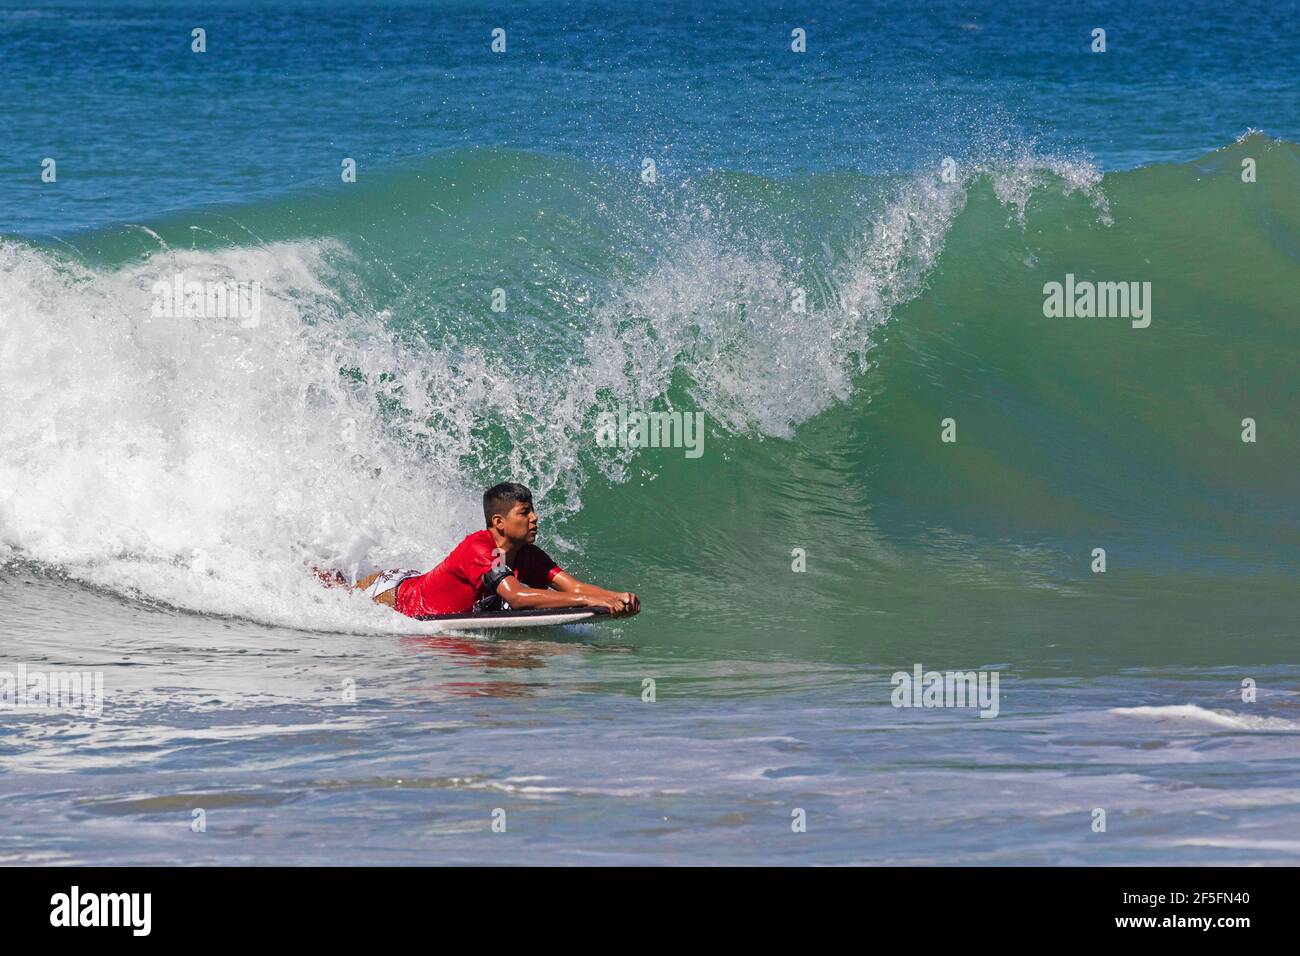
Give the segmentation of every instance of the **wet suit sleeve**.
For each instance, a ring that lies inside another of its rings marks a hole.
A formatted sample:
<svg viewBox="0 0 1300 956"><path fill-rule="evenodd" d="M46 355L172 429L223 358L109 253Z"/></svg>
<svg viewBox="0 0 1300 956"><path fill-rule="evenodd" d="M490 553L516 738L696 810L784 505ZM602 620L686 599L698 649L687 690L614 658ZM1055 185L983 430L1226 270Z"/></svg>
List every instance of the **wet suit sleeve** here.
<svg viewBox="0 0 1300 956"><path fill-rule="evenodd" d="M552 579L563 571L545 551L534 545L529 545L522 549L517 560L518 568L517 575L522 583L531 587L544 589L549 587Z"/></svg>

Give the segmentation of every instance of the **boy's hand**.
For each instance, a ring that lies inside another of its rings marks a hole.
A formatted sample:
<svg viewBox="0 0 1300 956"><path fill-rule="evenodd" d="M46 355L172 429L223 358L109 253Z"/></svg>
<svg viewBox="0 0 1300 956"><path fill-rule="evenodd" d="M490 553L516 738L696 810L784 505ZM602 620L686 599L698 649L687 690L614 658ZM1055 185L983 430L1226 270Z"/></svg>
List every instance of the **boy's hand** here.
<svg viewBox="0 0 1300 956"><path fill-rule="evenodd" d="M604 607L609 609L611 616L629 616L639 612L639 601L634 593L628 592L619 593L609 592L598 596L588 596L588 606Z"/></svg>

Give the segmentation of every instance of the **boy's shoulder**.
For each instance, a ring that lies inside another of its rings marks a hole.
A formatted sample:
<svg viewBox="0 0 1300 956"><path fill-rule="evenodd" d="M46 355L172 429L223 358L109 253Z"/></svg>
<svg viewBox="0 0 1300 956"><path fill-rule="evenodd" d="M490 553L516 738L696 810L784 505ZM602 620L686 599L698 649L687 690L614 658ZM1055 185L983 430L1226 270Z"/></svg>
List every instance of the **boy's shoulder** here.
<svg viewBox="0 0 1300 956"><path fill-rule="evenodd" d="M478 531L467 534L451 553L461 558L471 558L479 560L492 555L495 544L491 534L486 528Z"/></svg>

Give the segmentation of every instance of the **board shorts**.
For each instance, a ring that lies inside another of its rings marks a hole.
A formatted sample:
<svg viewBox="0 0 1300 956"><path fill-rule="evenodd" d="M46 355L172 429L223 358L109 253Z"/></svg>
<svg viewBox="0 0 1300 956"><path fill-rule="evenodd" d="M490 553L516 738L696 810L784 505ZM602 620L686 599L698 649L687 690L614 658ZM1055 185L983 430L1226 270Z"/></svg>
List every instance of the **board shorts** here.
<svg viewBox="0 0 1300 956"><path fill-rule="evenodd" d="M408 578L421 576L424 572L407 569L394 569L381 572L377 578L363 592L374 601L382 594L397 587Z"/></svg>

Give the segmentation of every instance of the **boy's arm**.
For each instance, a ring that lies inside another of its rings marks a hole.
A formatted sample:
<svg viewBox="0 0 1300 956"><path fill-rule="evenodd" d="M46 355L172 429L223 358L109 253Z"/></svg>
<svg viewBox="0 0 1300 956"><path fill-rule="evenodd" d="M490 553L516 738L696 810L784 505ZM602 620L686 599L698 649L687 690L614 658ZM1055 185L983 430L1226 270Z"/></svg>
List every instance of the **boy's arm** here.
<svg viewBox="0 0 1300 956"><path fill-rule="evenodd" d="M621 595L588 585L583 585L588 590L582 591L560 588L554 590L529 587L520 582L513 574L501 579L495 592L513 608L561 608L579 606L608 608L613 616L636 614L639 610L639 604L634 595ZM552 578L552 587L563 576L578 585L582 584L562 573Z"/></svg>
<svg viewBox="0 0 1300 956"><path fill-rule="evenodd" d="M621 602L627 607L625 613L632 614L639 612L639 600L633 592L618 592L607 590L596 585L580 581L566 572L560 571L554 575L551 581L551 587L563 593L595 596Z"/></svg>

